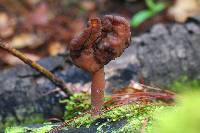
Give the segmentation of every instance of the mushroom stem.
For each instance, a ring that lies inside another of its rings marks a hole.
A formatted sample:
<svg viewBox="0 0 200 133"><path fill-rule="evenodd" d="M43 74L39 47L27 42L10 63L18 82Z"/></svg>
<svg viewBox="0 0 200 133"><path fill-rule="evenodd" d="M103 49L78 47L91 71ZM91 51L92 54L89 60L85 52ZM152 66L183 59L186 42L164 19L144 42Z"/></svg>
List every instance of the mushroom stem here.
<svg viewBox="0 0 200 133"><path fill-rule="evenodd" d="M105 80L104 68L102 68L96 72L92 74L92 78L91 93L91 98L92 110L92 114L93 116L97 116L99 114L104 102L103 101L104 96Z"/></svg>

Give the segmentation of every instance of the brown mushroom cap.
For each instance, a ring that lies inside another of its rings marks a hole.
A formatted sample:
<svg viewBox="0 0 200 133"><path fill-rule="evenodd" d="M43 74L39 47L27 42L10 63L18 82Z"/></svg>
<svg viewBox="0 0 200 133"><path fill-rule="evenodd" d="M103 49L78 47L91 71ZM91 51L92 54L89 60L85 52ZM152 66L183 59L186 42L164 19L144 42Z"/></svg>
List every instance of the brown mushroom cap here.
<svg viewBox="0 0 200 133"><path fill-rule="evenodd" d="M96 18L89 19L88 26L80 35L75 37L70 43L69 47L70 53L70 55L74 64L83 69L89 72L93 73L97 71L112 60L113 60L117 57L118 57L123 53L124 49L128 47L130 43L131 34L130 30L130 26L128 22L124 17L108 15L105 15L102 19Z"/></svg>

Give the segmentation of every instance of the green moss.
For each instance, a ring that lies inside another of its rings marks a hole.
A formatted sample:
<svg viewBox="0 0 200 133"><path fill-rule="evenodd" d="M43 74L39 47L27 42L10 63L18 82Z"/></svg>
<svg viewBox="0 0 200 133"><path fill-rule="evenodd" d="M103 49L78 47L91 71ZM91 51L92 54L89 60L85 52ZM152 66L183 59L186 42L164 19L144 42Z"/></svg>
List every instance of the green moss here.
<svg viewBox="0 0 200 133"><path fill-rule="evenodd" d="M7 129L6 127L5 133L23 133L27 130L23 127L8 127Z"/></svg>
<svg viewBox="0 0 200 133"><path fill-rule="evenodd" d="M32 124L37 124L44 123L44 119L43 119L42 115L37 114L34 114L30 115L31 116L25 118L21 121L20 122L16 120L17 119L13 116L10 116L6 117L6 119L4 123L0 123L0 129L1 131L7 127L20 126L22 126Z"/></svg>
<svg viewBox="0 0 200 133"><path fill-rule="evenodd" d="M151 132L166 133L199 133L200 129L199 123L200 121L200 117L199 106L198 108L200 101L200 92L192 92L185 94L179 98L176 108L169 110L162 111L156 114L155 116L156 120L153 123L153 131Z"/></svg>
<svg viewBox="0 0 200 133"><path fill-rule="evenodd" d="M130 133L128 132L133 133L139 132L143 124L144 120L148 118L148 125L147 129L151 129L151 122L153 118L153 115L152 115L155 111L160 110L167 108L173 108L171 107L166 106L146 105L131 104L127 105L124 105L120 107L115 108L106 112L102 114L96 118L94 118L89 114L87 114L79 118L75 119L71 122L70 122L66 128L78 128L82 126L87 127L88 127L92 124L97 124L99 123L95 123L98 118L105 118L108 120L105 122L100 124L97 129L97 132L106 132L102 130L103 127L109 125L113 122L122 120L123 119L127 119L127 123L124 126L117 130L113 131L113 133L125 133L123 132ZM47 126L49 125L43 127L34 129L25 127L23 128L19 127L13 128L8 128L6 129L6 133L9 133L16 130L21 130L21 133L28 131L31 133L44 133L52 128L52 125Z"/></svg>
<svg viewBox="0 0 200 133"><path fill-rule="evenodd" d="M95 118L94 118L89 114L87 114L83 116L76 119L68 124L67 128L78 128L82 126L86 127L90 127L91 124L99 124L94 122L99 118L105 118L108 120L104 123L101 123L97 129L98 132L102 132L102 128L107 125L111 124L112 122L119 121L123 119L127 119L127 123L125 126L114 132L138 132L141 127L145 119L148 118L149 122L150 123L151 123L152 117L152 113L157 110L160 109L164 108L168 108L168 105L167 107L163 106L149 105L130 104L128 105L124 105L120 107L115 108L106 112ZM90 101L89 103L90 96L87 94L78 93L80 94L75 94L68 99L61 101L61 103L65 103L66 105L65 120L69 120L69 119L82 113L90 108Z"/></svg>
<svg viewBox="0 0 200 133"><path fill-rule="evenodd" d="M122 133L124 132L129 133L140 132L145 120L148 119L148 123L146 128L145 129L145 133L152 133L153 127L154 129L155 124L153 124L158 119L157 114L160 114L160 112L167 112L170 110L177 110L177 106L166 106L146 105L131 104L129 105L125 105L114 109L102 114L102 115L97 118L93 119L90 115L86 115L82 117L77 119L73 122L68 125L68 127L74 127L78 128L81 126L85 126L89 127L92 124L94 124L95 120L99 118L107 118L107 122L101 124L97 129L98 132L103 132L102 128L107 125L115 121L119 121L123 119L127 119L127 123L124 126L117 130L113 131L115 133ZM200 81L198 80L190 80L186 77L183 77L179 80L174 82L171 86L172 88L178 92L184 92L188 90L196 90L200 89ZM176 121L173 121L175 122L175 128L176 126ZM192 99L191 101L188 103L192 103ZM170 123L174 123L171 120ZM197 106L197 103L194 104Z"/></svg>
<svg viewBox="0 0 200 133"><path fill-rule="evenodd" d="M191 79L186 76L184 76L179 79L173 82L169 87L170 89L174 91L179 93L182 92L197 90L200 90L200 80L195 79Z"/></svg>
<svg viewBox="0 0 200 133"><path fill-rule="evenodd" d="M7 128L5 127L16 126L18 123L15 117L11 115L10 115L6 117L4 121L6 122L1 122L0 125L0 130L3 129Z"/></svg>
<svg viewBox="0 0 200 133"><path fill-rule="evenodd" d="M23 123L19 125L23 125L36 124L41 124L45 122L45 121L42 115L38 114L33 114L23 120Z"/></svg>
<svg viewBox="0 0 200 133"><path fill-rule="evenodd" d="M196 130L200 128L193 127L197 121L200 121L197 106L200 102L194 97L200 97L200 95L191 95L189 96L180 96L183 98L182 104L178 104L177 106L164 106L152 105L134 104L124 105L113 109L106 112L102 114L96 118L94 118L89 114L84 115L79 118L73 120L75 121L70 122L66 128L78 128L82 126L86 127L90 127L91 124L98 124L97 132L104 132L103 127L107 126L116 121L120 121L124 119L127 120L126 124L117 130L111 131L114 133L135 133L140 132L145 120L149 120L147 126L145 129L145 133L160 132L169 132L168 128L169 129L177 128L177 123L183 122L182 125L187 125L186 123L189 122L188 128L190 129L186 130L180 124L181 132L185 131L195 133L197 133L189 128ZM65 120L68 120L77 116L90 109L91 105L90 104L90 95L83 93L75 94L68 99L62 100L61 103L66 104L65 110ZM179 80L172 83L171 88L177 92L187 92L187 90L196 90L200 89L200 80L190 80L186 77L183 77ZM7 128L6 132L12 133L13 132L26 132L27 130L33 133L42 133L48 131L53 127L50 125L39 128L35 129L18 127L14 128L15 127ZM36 115L30 115L30 117L26 118L19 117L25 124L44 123L42 116ZM17 122L13 117L7 117L7 123L3 126L15 126ZM99 118L104 118L108 121L100 124L95 122ZM195 115L193 116L187 115L189 112ZM174 130L170 130L170 132L177 132ZM188 100L184 100L184 97ZM157 115L161 113L163 115ZM182 110L182 113L179 111ZM177 133L179 133L178 129Z"/></svg>
<svg viewBox="0 0 200 133"><path fill-rule="evenodd" d="M45 133L51 130L53 126L54 125L46 125L44 126L39 128L35 128L21 127L12 127L6 128L5 133L27 133L25 132L34 133Z"/></svg>
<svg viewBox="0 0 200 133"><path fill-rule="evenodd" d="M153 115L157 110L161 110L169 108L174 108L171 106L163 106L147 105L127 105L126 109L130 111L126 114L127 119L127 123L122 127L119 129L115 131L112 132L115 133L125 133L123 132L130 133L136 133L140 132L141 129L143 125L144 121L148 120L148 127L147 125L146 130L150 130L151 128L151 124L153 119Z"/></svg>
<svg viewBox="0 0 200 133"><path fill-rule="evenodd" d="M44 123L45 121L42 115L40 114L33 113L34 111L34 109L32 105L28 106L26 107L28 108L20 107L15 108L16 115L15 116L12 114L8 115L3 119L5 120L1 120L0 125L0 132L4 130L7 127L20 126L32 124L37 124Z"/></svg>
<svg viewBox="0 0 200 133"><path fill-rule="evenodd" d="M69 123L68 127L74 127L78 128L82 126L88 127L94 122L95 118L94 118L89 114L88 114L84 115L84 116L74 120L73 122Z"/></svg>
<svg viewBox="0 0 200 133"><path fill-rule="evenodd" d="M102 130L103 127L108 125L112 123L112 122L119 121L123 119L127 119L127 124L119 129L120 130L112 131L115 133L132 132L131 133L137 132L140 130L144 120L148 117L149 123L152 119L152 115L155 111L166 108L171 108L168 106L164 106L146 105L130 104L128 105L124 105L120 107L115 108L106 112L102 114L98 117L96 118L92 118L91 115L87 114L82 117L75 119L73 122L69 123L68 128L78 128L82 126L84 126L88 127L92 124L95 124L95 120L99 118L105 118L108 120L105 122L100 124L98 128L97 129L98 132L106 132ZM98 124L97 122L96 124Z"/></svg>
<svg viewBox="0 0 200 133"><path fill-rule="evenodd" d="M35 129L32 130L33 133L46 133L52 129L53 125L46 125L46 126ZM29 130L30 132L30 129Z"/></svg>
<svg viewBox="0 0 200 133"><path fill-rule="evenodd" d="M87 110L91 107L90 100L90 95L85 93L77 93L75 94L69 97L71 98L67 99L61 101L59 102L66 105L65 108L65 110L66 108L64 117L67 121L67 119L70 119L76 116L81 114Z"/></svg>

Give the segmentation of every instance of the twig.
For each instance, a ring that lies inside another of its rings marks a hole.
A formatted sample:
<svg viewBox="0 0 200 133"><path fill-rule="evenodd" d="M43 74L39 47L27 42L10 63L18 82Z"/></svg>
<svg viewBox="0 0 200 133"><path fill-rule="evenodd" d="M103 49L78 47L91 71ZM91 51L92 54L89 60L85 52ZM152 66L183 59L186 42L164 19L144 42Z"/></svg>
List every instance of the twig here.
<svg viewBox="0 0 200 133"><path fill-rule="evenodd" d="M72 94L71 90L68 89L65 83L65 81L59 78L48 70L42 66L35 62L31 60L22 53L19 51L13 48L9 47L9 44L5 42L2 42L0 39L0 48L6 51L15 56L21 60L26 64L28 65L39 72L50 80L57 86L61 88L64 92L70 95Z"/></svg>

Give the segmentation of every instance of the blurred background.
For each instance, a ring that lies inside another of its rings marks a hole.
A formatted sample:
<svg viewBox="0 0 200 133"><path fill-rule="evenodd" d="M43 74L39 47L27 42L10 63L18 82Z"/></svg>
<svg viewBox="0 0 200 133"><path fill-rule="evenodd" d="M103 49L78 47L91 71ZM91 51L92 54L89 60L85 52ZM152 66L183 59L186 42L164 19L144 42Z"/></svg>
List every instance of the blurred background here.
<svg viewBox="0 0 200 133"><path fill-rule="evenodd" d="M148 30L153 24L161 22L162 23L170 23L175 21L181 23L185 22L188 17L200 13L200 0L95 0L26 0L0 0L0 36L1 40L8 41L12 47L18 49L34 61L37 61L43 57L48 56L53 56L65 52L66 47L75 34L78 34L84 28L89 17L94 16L100 16L106 14L114 14L126 17L130 21L133 35L136 36ZM17 64L21 64L22 62L13 56L1 50L0 51L0 70Z"/></svg>
<svg viewBox="0 0 200 133"><path fill-rule="evenodd" d="M200 0L0 0L0 41L9 42L10 46L19 50L32 60L37 61L45 57L54 56L65 53L67 46L73 37L81 32L87 24L88 18L95 16L102 16L106 14L110 14L123 16L130 22L132 34L134 38L133 47L130 46L125 53L124 57L116 63L111 62L105 70L107 83L106 89L112 91L112 96L109 100L116 105L124 102L137 100L133 94L140 92L140 94L146 94L146 88L141 86L135 81L155 87L160 87L160 83L164 83L166 89L179 93L186 90L192 91L200 88L199 50L200 16L197 21L186 22L188 17L200 15ZM68 63L60 65L64 58L62 57L51 57L43 62L46 68L52 71L67 82L70 88L75 88L74 94L68 99L61 94L50 81L40 75L25 67L15 67L11 71L8 68L24 63L5 51L0 49L0 70L8 69L8 72L0 71L0 133L3 128L15 125L24 124L42 123L46 120L51 121L61 121L69 119L89 109L90 108L89 95L91 77L84 72ZM190 101L193 98L200 98L200 94L195 96L191 95L188 99L192 106L186 102L186 113L184 112L181 117L185 117L189 108L196 112L189 113L194 117L189 116L196 126L199 121L199 115L198 106L200 99L194 99ZM161 92L168 95L164 96L164 103L169 104L167 100L174 97L175 93L162 91ZM168 120L166 125L173 124L177 130L177 123L187 128L184 123L177 121L175 124ZM154 94L153 99L160 96L160 91ZM179 119L177 114L173 114L174 121ZM155 101L147 96L145 98L150 101ZM196 79L189 80L190 75ZM63 96L67 100L60 101ZM180 77L180 81L173 81ZM84 94L76 94L79 92L84 92ZM141 62L137 61L135 55ZM193 118L198 118L198 120L193 120ZM185 119L187 124L189 119ZM114 87L114 91L110 89ZM142 98L141 101L146 102ZM131 94L128 97L127 93ZM53 92L59 92L58 94ZM198 125L198 131L200 130Z"/></svg>

